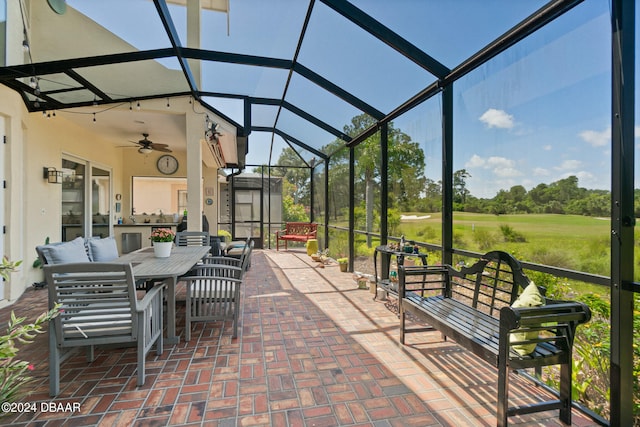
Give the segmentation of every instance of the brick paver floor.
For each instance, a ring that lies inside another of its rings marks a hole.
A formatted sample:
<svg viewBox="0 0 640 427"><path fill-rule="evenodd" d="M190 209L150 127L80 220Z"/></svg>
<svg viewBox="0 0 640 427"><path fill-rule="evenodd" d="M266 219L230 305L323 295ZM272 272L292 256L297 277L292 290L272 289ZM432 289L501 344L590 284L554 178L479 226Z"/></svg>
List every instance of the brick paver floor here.
<svg viewBox="0 0 640 427"><path fill-rule="evenodd" d="M232 339L230 322L195 323L191 342L166 347L162 357L151 352L147 358L147 375L144 387L136 387L136 354L133 348L97 349L97 360L88 364L82 352L62 364L61 393L55 400L48 396L48 333L39 334L34 343L22 346L18 357L34 364L32 392L23 402L33 403L38 410L6 415L0 419L0 425L29 426L351 426L495 426L497 372L451 342L444 343L437 332L410 335L407 347L398 343L398 319L391 301L374 301L369 290L358 290L351 274L340 272L337 264L319 268L305 253L294 250L276 252L255 250L243 287L242 318L238 339ZM32 320L46 309L47 291L30 289L14 305L0 309L0 320L5 326L11 310ZM512 402L524 402L545 392L512 374ZM513 425L562 425L557 419L557 411L510 418ZM574 426L589 426L597 424L574 409ZM184 330L184 302L178 306L178 333ZM79 404L80 412L65 411L65 405L51 407L51 403Z"/></svg>

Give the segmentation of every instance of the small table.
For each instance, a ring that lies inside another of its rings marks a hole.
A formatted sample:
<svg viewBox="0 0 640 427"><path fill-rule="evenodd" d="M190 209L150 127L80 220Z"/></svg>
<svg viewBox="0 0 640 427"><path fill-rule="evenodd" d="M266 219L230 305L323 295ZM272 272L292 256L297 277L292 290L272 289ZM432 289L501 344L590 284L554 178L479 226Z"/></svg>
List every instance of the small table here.
<svg viewBox="0 0 640 427"><path fill-rule="evenodd" d="M179 343L179 336L177 336L175 331L176 321L176 300L175 289L179 277L184 275L190 271L201 259L209 253L211 246L182 246L180 247L173 247L171 254L168 258L156 258L152 247L144 248L124 255L116 259L115 262L131 263L135 278L140 279L159 279L167 282L167 337L166 342L169 344L175 344Z"/></svg>
<svg viewBox="0 0 640 427"><path fill-rule="evenodd" d="M387 293L391 293L397 296L397 283L392 282L389 277L389 273L391 262L391 257L395 255L398 266L399 267L403 265L405 256L412 256L419 257L422 261L423 265L427 265L427 254L423 253L410 253L392 249L385 245L377 246L374 253L374 276L376 281L376 285L384 289ZM379 278L378 274L377 257L380 252L381 256L381 274ZM377 291L374 296L374 301L377 296Z"/></svg>

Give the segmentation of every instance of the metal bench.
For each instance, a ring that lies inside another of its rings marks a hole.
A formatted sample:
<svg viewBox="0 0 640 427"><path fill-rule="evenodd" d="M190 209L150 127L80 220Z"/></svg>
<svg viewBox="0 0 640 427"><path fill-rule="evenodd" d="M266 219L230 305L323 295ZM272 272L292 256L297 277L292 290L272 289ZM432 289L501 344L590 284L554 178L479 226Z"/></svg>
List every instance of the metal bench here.
<svg viewBox="0 0 640 427"><path fill-rule="evenodd" d="M498 369L497 426L507 426L509 416L556 409L560 410L559 417L564 423L571 424L572 347L577 325L588 321L592 315L585 303L553 300L544 297L544 287L539 296L544 305L532 307L512 307L521 292L531 284L517 260L505 252L494 251L486 254L470 268L462 267L459 271L450 266L433 266L399 267L400 340L405 345L405 334L435 329L441 332L445 338L450 337L458 344ZM558 399L525 406L508 407L509 370L537 368L550 365L560 365L560 391ZM406 317L408 313L425 322L428 326L407 327ZM531 352L521 351L528 346Z"/></svg>

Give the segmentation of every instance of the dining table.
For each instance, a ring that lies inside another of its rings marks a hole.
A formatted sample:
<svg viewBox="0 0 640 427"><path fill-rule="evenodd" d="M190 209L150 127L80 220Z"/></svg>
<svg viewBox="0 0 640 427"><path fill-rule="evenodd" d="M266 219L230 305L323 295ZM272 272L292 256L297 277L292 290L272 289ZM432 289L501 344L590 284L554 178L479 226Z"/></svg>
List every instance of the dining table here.
<svg viewBox="0 0 640 427"><path fill-rule="evenodd" d="M208 254L211 248L210 246L177 246L172 248L170 255L166 257L156 257L153 247L146 247L119 257L114 262L131 263L135 279L162 281L167 284L167 334L166 343L171 344L178 344L181 338L176 333L176 286L180 277L185 275L200 261Z"/></svg>

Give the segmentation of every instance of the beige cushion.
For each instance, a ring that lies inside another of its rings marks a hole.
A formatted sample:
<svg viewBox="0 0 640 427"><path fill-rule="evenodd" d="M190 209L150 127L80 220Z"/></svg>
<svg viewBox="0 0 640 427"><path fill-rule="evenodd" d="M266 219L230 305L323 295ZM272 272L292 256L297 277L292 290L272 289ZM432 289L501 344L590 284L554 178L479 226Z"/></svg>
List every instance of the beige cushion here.
<svg viewBox="0 0 640 427"><path fill-rule="evenodd" d="M531 282L512 305L513 308L524 307L531 307L542 306L544 302L543 298L534 282ZM529 331L527 332L515 332L510 335L510 342L516 342L530 340L538 338L539 334L538 331ZM529 343L525 344L513 344L512 348L521 355L526 355L532 353L535 349L537 343Z"/></svg>

